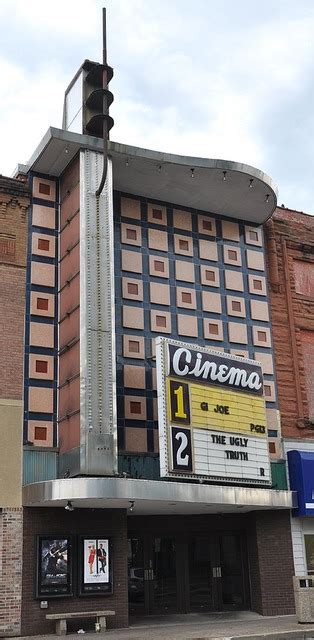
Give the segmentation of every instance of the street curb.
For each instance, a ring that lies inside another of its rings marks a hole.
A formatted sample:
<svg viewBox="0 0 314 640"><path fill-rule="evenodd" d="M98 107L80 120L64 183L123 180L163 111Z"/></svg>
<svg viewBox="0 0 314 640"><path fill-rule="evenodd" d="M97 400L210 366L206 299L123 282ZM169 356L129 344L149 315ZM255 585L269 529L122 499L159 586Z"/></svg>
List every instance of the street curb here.
<svg viewBox="0 0 314 640"><path fill-rule="evenodd" d="M269 632L251 635L226 636L212 637L214 636L187 637L180 640L307 640L311 639L314 640L314 626L312 629L287 631Z"/></svg>

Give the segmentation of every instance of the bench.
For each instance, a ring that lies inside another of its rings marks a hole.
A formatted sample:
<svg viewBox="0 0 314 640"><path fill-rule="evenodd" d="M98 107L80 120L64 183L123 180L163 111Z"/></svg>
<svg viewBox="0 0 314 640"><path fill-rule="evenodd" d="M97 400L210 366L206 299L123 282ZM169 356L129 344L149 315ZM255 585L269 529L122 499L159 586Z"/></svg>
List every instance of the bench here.
<svg viewBox="0 0 314 640"><path fill-rule="evenodd" d="M56 620L56 635L66 635L67 631L67 620L70 620L78 618L95 618L97 626L95 630L105 632L106 630L106 618L109 616L115 616L115 611L108 610L104 611L97 611L64 613L50 614L46 614L46 620Z"/></svg>

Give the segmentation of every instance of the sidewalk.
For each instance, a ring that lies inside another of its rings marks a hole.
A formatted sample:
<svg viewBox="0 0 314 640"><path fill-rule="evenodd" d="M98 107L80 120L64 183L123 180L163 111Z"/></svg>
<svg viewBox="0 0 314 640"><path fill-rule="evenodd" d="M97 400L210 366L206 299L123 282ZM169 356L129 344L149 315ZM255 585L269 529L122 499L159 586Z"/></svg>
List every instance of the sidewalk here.
<svg viewBox="0 0 314 640"><path fill-rule="evenodd" d="M67 639L72 640L80 638L86 640L236 640L262 640L263 637L267 640L295 640L314 639L314 624L298 624L296 616L264 617L250 611L246 612L227 612L211 614L194 614L166 616L152 616L144 620L131 622L129 629L111 630L106 633L68 634ZM56 640L57 636L49 635L45 636L36 636L33 640L39 640L43 638L47 640ZM19 640L31 640L28 638L22 638Z"/></svg>

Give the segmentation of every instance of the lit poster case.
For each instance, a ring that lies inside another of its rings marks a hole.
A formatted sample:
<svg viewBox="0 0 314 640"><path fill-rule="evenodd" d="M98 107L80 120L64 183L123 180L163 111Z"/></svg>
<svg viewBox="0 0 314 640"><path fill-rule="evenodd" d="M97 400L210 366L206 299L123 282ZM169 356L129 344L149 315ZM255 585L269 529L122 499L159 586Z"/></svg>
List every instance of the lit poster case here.
<svg viewBox="0 0 314 640"><path fill-rule="evenodd" d="M73 581L72 577L73 569L72 561L73 551L73 547L72 538L68 536L37 536L37 570L36 597L40 598L63 597L73 595Z"/></svg>
<svg viewBox="0 0 314 640"><path fill-rule="evenodd" d="M80 595L104 595L113 593L112 559L111 554L111 546L109 538L96 538L92 536L81 538L80 551L80 572L81 576L80 585Z"/></svg>
<svg viewBox="0 0 314 640"><path fill-rule="evenodd" d="M268 447L266 413L261 365L255 361L214 351L207 348L159 337L156 342L160 471L162 477L193 478L206 479L226 483L245 484L271 486L271 473Z"/></svg>

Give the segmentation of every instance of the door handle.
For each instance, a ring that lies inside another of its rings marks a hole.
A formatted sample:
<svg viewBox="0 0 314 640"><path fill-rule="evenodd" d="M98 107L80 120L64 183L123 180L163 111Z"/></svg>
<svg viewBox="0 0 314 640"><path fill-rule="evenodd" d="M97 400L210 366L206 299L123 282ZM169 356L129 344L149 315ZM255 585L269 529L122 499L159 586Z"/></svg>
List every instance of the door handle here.
<svg viewBox="0 0 314 640"><path fill-rule="evenodd" d="M144 571L144 580L149 580L149 571L150 570L146 569Z"/></svg>
<svg viewBox="0 0 314 640"><path fill-rule="evenodd" d="M222 576L221 567L219 567L221 566L217 567L217 577L221 578Z"/></svg>
<svg viewBox="0 0 314 640"><path fill-rule="evenodd" d="M214 578L218 577L217 576L217 567L213 567L212 572Z"/></svg>

